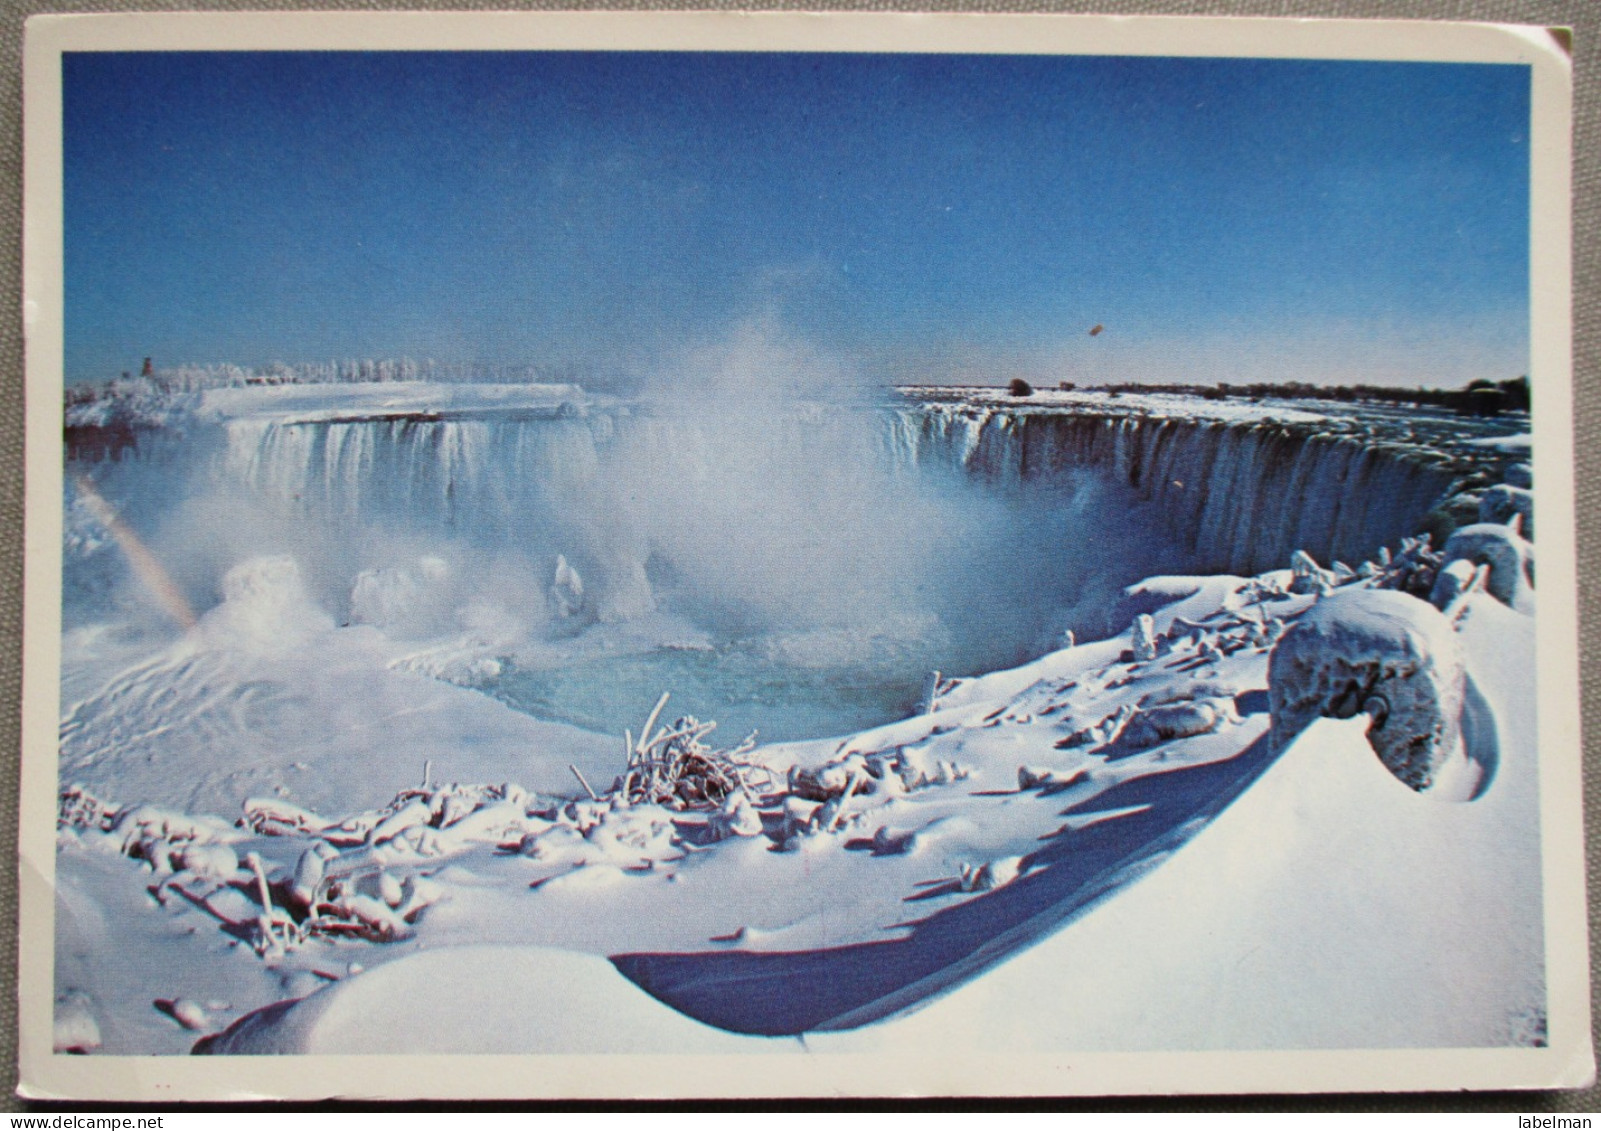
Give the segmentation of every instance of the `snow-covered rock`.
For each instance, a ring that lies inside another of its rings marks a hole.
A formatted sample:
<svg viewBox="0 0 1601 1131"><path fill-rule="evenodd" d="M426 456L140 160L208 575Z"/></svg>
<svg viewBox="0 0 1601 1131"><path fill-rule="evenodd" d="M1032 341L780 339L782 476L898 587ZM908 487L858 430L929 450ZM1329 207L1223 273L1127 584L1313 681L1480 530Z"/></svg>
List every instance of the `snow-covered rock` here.
<svg viewBox="0 0 1601 1131"><path fill-rule="evenodd" d="M1533 580L1533 546L1507 526L1490 523L1481 523L1459 529L1452 534L1443 551L1444 565L1464 560L1476 565L1489 566L1486 589L1492 596L1513 608L1522 608L1529 598Z"/></svg>
<svg viewBox="0 0 1601 1131"><path fill-rule="evenodd" d="M1441 766L1459 752L1465 681L1463 654L1452 623L1430 604L1397 591L1349 590L1320 600L1287 631L1272 653L1268 674L1274 733L1279 744L1284 746L1318 717L1351 718L1360 713L1369 714L1368 741L1386 767L1413 790L1428 790Z"/></svg>
<svg viewBox="0 0 1601 1131"><path fill-rule="evenodd" d="M1157 655L1157 647L1153 618L1148 614L1142 614L1137 617L1131 630L1132 653L1136 662L1147 662L1155 659Z"/></svg>
<svg viewBox="0 0 1601 1131"><path fill-rule="evenodd" d="M1291 557L1292 580L1289 591L1294 594L1303 595L1314 595L1328 592L1334 586L1335 578L1329 572L1322 569L1311 555L1302 550L1297 550Z"/></svg>
<svg viewBox="0 0 1601 1131"><path fill-rule="evenodd" d="M1450 562L1439 571L1430 599L1432 604L1443 611L1450 609L1454 602L1471 588L1478 581L1481 569L1487 574L1487 567L1476 566L1464 557Z"/></svg>
<svg viewBox="0 0 1601 1131"><path fill-rule="evenodd" d="M1211 733L1235 717L1231 699L1204 699L1138 710L1123 726L1117 738L1118 746L1128 749L1143 749L1180 738L1188 738Z"/></svg>
<svg viewBox="0 0 1601 1131"><path fill-rule="evenodd" d="M1522 535L1532 542L1535 537L1534 514L1534 493L1527 488L1506 484L1490 487L1483 495L1480 502L1479 519L1481 523L1508 524L1515 514L1522 517Z"/></svg>

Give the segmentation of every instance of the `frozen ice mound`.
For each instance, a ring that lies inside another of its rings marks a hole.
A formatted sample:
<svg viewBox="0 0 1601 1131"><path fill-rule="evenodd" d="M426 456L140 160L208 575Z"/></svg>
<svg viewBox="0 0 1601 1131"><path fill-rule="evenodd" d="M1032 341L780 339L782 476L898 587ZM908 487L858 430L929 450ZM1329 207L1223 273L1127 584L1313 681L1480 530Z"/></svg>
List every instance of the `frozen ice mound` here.
<svg viewBox="0 0 1601 1131"><path fill-rule="evenodd" d="M223 602L202 616L196 632L208 644L252 651L288 652L333 627L333 618L316 606L307 592L298 562L289 555L269 555L246 560L230 569L221 580Z"/></svg>
<svg viewBox="0 0 1601 1131"><path fill-rule="evenodd" d="M448 623L450 568L444 560L433 556L420 557L412 568L390 566L370 568L359 572L350 591L350 622L357 624L368 624L396 635L436 631Z"/></svg>
<svg viewBox="0 0 1601 1131"><path fill-rule="evenodd" d="M1279 745L1286 745L1318 717L1349 719L1362 712L1370 715L1367 740L1383 764L1413 791L1429 790L1441 768L1459 751L1466 677L1462 650L1452 623L1432 605L1404 593L1387 590L1349 590L1316 602L1286 633L1272 653L1268 672L1272 723Z"/></svg>
<svg viewBox="0 0 1601 1131"><path fill-rule="evenodd" d="M1523 533L1529 540L1534 540L1534 492L1527 488L1509 484L1502 484L1490 488L1482 495L1479 511L1479 522L1503 524L1509 523L1515 515L1521 516Z"/></svg>
<svg viewBox="0 0 1601 1131"><path fill-rule="evenodd" d="M1446 566L1457 561L1467 561L1476 566L1487 566L1489 571L1484 588L1496 599L1515 609L1525 610L1532 595L1534 560L1533 546L1510 527L1491 523L1481 523L1460 528L1451 535L1444 548L1443 559Z"/></svg>

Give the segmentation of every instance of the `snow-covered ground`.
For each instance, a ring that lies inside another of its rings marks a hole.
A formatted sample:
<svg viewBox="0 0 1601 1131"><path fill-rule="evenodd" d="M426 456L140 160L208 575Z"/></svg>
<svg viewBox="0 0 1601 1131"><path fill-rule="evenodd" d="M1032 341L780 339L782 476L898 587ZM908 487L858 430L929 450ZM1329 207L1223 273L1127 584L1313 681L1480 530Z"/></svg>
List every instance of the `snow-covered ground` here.
<svg viewBox="0 0 1601 1131"><path fill-rule="evenodd" d="M745 748L645 701L609 735L534 719L469 686L505 653L493 623L427 640L390 630L426 592L388 586L384 614L342 623L311 594L293 554L243 558L225 580L224 599L158 647L112 620L76 625L63 639L61 811L56 862L56 1032L58 1049L115 1053L283 1053L750 1052L779 1054L1008 1052L1541 1046L1547 1022L1533 669L1532 551L1515 516L1492 553L1397 545L1357 570L1324 568L1302 555L1261 576L1162 576L1131 587L1111 616L1125 631L977 678L931 681L922 713L853 735ZM437 392L390 387L354 405L329 392L208 391L205 410L237 419L260 409L317 419L576 404L575 390Z"/></svg>
<svg viewBox="0 0 1601 1131"><path fill-rule="evenodd" d="M1254 400L1238 397L1212 400L1170 393L1121 392L1114 395L1095 389L1072 390L1036 389L1026 397L1017 397L1004 388L921 386L905 386L902 391L910 397L938 400L958 400L966 404L1016 409L1121 411L1190 419L1233 422L1270 420L1296 424L1318 424L1343 415L1334 404L1276 399Z"/></svg>
<svg viewBox="0 0 1601 1131"><path fill-rule="evenodd" d="M282 422L476 414L519 410L554 411L565 405L579 407L596 401L579 386L568 384L456 384L420 381L263 384L219 387L169 395L139 385L122 394L84 400L67 408L66 423L69 427L106 427L121 420L144 428L184 422L269 418Z"/></svg>
<svg viewBox="0 0 1601 1131"><path fill-rule="evenodd" d="M446 384L421 381L341 384L303 384L220 388L203 391L193 412L201 420L234 420L265 416L281 423L337 419L375 420L401 416L458 415L576 408L594 403L596 399L574 384Z"/></svg>

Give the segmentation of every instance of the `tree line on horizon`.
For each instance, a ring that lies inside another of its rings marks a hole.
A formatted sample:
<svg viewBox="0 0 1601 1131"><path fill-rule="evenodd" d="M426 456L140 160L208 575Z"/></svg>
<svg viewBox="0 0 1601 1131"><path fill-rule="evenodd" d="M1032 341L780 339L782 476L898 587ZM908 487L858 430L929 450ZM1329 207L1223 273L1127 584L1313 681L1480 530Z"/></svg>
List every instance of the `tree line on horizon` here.
<svg viewBox="0 0 1601 1131"><path fill-rule="evenodd" d="M580 384L591 387L600 383L591 367L578 363L554 365L478 362L452 363L406 358L361 359L290 363L278 362L252 367L230 363L190 364L156 368L148 357L137 376L130 370L108 380L67 385L63 395L68 406L149 394L177 394L201 392L208 389L303 384L419 382L429 383Z"/></svg>
<svg viewBox="0 0 1601 1131"><path fill-rule="evenodd" d="M1479 378L1458 389L1429 389L1367 385L1317 385L1305 381L1199 384L1126 382L1084 387L1084 391L1105 392L1116 396L1126 393L1160 393L1195 396L1215 401L1235 397L1248 400L1275 399L1311 399L1353 403L1371 402L1439 407L1477 416L1491 416L1506 412L1529 412L1531 403L1529 379L1526 375L1498 382ZM1035 390L1021 378L1011 380L1007 390L1014 396L1029 396ZM1079 387L1071 381L1061 381L1056 388L1069 392Z"/></svg>

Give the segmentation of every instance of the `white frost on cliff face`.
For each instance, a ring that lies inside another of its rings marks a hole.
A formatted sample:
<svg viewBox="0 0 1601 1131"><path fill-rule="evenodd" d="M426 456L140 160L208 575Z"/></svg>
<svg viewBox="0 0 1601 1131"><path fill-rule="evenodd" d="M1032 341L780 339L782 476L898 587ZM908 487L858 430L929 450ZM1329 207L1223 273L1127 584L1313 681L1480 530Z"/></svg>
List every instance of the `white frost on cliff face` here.
<svg viewBox="0 0 1601 1131"><path fill-rule="evenodd" d="M1268 675L1274 728L1279 743L1287 743L1318 717L1349 719L1362 712L1370 716L1367 739L1385 766L1413 790L1428 790L1442 766L1458 752L1465 683L1463 654L1452 623L1430 604L1406 594L1383 590L1355 590L1321 599L1288 630L1273 652Z"/></svg>

